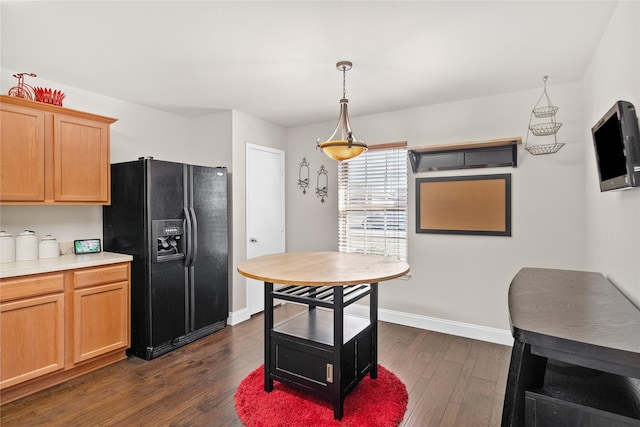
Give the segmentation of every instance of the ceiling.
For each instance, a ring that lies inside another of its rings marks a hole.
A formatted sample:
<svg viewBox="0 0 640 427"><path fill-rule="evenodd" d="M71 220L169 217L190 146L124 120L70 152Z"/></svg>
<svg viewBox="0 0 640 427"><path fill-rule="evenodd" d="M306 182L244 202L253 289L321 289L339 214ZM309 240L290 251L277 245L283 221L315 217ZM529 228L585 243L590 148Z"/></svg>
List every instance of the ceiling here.
<svg viewBox="0 0 640 427"><path fill-rule="evenodd" d="M615 8L616 1L333 1L232 1L105 1L107 2L0 1L1 67L14 72L33 72L44 79L192 118L222 109L234 109L285 127L336 120L342 91L342 73L335 68L336 61L351 60L354 68L346 74L346 91L351 117L542 87L542 75L549 75L549 86L581 80Z"/></svg>

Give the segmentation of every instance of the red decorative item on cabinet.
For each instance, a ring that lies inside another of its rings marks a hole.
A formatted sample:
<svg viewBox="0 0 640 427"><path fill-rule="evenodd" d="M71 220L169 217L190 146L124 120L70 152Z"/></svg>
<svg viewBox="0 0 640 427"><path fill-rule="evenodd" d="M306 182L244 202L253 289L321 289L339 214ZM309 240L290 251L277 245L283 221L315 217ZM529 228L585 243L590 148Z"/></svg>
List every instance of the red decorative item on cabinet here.
<svg viewBox="0 0 640 427"><path fill-rule="evenodd" d="M24 77L25 75L33 77L37 77L35 73L20 73L12 75L18 79L18 85L10 88L7 95L30 100L36 100L34 90L30 85L24 83Z"/></svg>
<svg viewBox="0 0 640 427"><path fill-rule="evenodd" d="M54 90L50 88L46 88L36 87L34 89L35 97L35 101L56 105L58 106L62 106L62 101L66 95L59 90Z"/></svg>

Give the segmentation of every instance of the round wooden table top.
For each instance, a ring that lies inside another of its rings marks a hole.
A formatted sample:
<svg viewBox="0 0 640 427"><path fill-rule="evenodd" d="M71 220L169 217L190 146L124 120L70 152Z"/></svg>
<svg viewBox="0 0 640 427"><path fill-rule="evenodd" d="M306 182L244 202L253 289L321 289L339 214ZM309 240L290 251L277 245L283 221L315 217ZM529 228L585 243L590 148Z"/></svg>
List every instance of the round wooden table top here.
<svg viewBox="0 0 640 427"><path fill-rule="evenodd" d="M242 275L250 278L267 282L290 285L325 286L342 286L369 283L375 283L400 277L408 273L410 269L408 263L396 259L381 256L352 253L330 252L293 252L267 255L246 260L238 264L237 270Z"/></svg>

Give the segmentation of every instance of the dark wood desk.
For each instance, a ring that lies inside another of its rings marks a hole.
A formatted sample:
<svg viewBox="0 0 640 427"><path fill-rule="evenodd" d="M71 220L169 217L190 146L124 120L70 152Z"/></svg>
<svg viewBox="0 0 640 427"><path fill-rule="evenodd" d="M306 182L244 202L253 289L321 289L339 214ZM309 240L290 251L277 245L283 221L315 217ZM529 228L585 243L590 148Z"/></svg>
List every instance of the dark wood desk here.
<svg viewBox="0 0 640 427"><path fill-rule="evenodd" d="M523 268L515 277L510 286L508 299L511 328L515 339L506 389L502 420L502 426L539 425L640 425L640 331L640 311L600 273L532 268Z"/></svg>
<svg viewBox="0 0 640 427"><path fill-rule="evenodd" d="M273 391L273 381L277 380L332 401L334 409L334 418L342 419L344 398L368 373L372 379L377 377L377 293L378 282L404 276L410 269L406 262L379 256L333 252L299 252L263 256L241 262L236 269L245 276L265 282L265 350L264 354L265 392ZM274 326L273 307L274 298L308 305L309 311ZM369 296L370 319L344 314L344 307ZM274 283L285 285L274 288Z"/></svg>

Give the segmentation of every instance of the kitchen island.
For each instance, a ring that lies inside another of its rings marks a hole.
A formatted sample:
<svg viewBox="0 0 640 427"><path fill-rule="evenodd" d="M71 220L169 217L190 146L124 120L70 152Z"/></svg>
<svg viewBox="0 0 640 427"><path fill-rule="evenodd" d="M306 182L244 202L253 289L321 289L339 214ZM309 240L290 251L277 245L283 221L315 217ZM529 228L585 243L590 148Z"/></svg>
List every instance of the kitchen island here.
<svg viewBox="0 0 640 427"><path fill-rule="evenodd" d="M335 419L342 419L344 398L368 373L374 380L377 376L377 316L378 282L401 277L409 272L409 265L405 262L386 257L351 253L329 252L299 252L268 255L241 262L237 268L244 276L265 282L265 349L264 353L265 391L272 392L274 379L329 400L333 403ZM274 298L307 305L308 311L274 326L273 309ZM368 319L344 313L344 308L368 296L369 300L370 314Z"/></svg>
<svg viewBox="0 0 640 427"><path fill-rule="evenodd" d="M130 255L102 252L93 254L67 255L56 258L0 264L0 348L2 353L0 371L0 403L6 403L126 358L126 350L130 344Z"/></svg>

